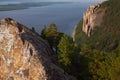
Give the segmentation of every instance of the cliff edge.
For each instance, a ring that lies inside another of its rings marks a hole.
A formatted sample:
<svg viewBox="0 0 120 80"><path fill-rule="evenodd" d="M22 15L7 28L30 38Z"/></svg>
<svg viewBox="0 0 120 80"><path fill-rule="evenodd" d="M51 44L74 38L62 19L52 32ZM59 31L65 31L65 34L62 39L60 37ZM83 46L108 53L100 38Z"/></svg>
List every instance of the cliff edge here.
<svg viewBox="0 0 120 80"><path fill-rule="evenodd" d="M86 35L90 36L92 32L95 28L96 27L100 26L102 22L105 11L106 10L100 7L103 6L99 3L96 4L92 5L91 5L84 14L83 17L83 24L82 31L85 32Z"/></svg>
<svg viewBox="0 0 120 80"><path fill-rule="evenodd" d="M76 44L80 47L82 47L86 45L90 47L88 48L96 49L107 53L110 52L114 51L118 52L120 44L120 36L119 38L120 34L120 9L119 11L120 5L120 1L118 0L106 0L108 1L104 1L104 2L93 5L88 8L83 17L83 18L78 24L75 31L75 36L74 36Z"/></svg>
<svg viewBox="0 0 120 80"><path fill-rule="evenodd" d="M41 37L24 26L20 24L14 20L10 18L3 18L0 24L0 80L74 80L63 71L65 70L63 70L54 64L51 58L52 51L51 51L50 47L46 41L41 38Z"/></svg>

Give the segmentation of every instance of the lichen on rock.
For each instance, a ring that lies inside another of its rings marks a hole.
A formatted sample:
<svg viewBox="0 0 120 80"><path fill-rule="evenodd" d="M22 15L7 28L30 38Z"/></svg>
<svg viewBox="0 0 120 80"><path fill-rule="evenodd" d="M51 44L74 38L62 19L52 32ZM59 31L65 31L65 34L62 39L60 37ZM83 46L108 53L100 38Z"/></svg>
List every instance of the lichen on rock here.
<svg viewBox="0 0 120 80"><path fill-rule="evenodd" d="M14 20L10 18L3 18L0 24L0 80L74 80L69 75L65 74L64 70L59 67L56 65L54 63L51 56L52 52L52 51L48 43L44 40L37 34L31 31L31 30L24 26L20 24Z"/></svg>

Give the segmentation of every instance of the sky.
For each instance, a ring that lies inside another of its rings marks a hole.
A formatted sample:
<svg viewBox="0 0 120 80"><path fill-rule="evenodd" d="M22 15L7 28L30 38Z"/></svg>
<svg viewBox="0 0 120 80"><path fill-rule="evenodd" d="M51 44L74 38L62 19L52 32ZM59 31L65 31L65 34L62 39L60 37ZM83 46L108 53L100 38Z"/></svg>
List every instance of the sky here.
<svg viewBox="0 0 120 80"><path fill-rule="evenodd" d="M0 0L0 2L29 2L33 1L34 2L39 2L37 1L42 2L99 2L104 0Z"/></svg>

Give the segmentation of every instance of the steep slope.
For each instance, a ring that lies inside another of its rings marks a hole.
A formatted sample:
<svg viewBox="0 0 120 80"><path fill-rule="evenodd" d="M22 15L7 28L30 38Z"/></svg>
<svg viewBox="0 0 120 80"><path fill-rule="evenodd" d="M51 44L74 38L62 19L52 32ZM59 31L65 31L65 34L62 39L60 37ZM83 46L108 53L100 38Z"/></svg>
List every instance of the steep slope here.
<svg viewBox="0 0 120 80"><path fill-rule="evenodd" d="M120 47L120 22L119 24L120 18L120 9L119 11L120 5L120 1L118 0L108 0L110 1L106 1L98 5L98 4L88 8L88 9L84 15L83 20L79 22L77 27L76 29L75 38L76 44L77 44L79 48L84 46L85 45L86 45L92 49L95 49L100 50L106 52L117 51L117 53ZM91 37L88 37L89 36Z"/></svg>
<svg viewBox="0 0 120 80"><path fill-rule="evenodd" d="M93 5L89 7L83 17L83 22L84 20L83 24L82 31L86 33L86 35L90 36L95 27L100 26L100 25L102 22L103 17L105 12L105 9L101 9L101 4L98 3L98 4Z"/></svg>
<svg viewBox="0 0 120 80"><path fill-rule="evenodd" d="M3 18L0 24L0 80L71 80L71 78L60 68L54 64L51 58L52 51L51 50L47 42L45 41L35 33L34 33L30 30L24 26L13 20L9 18Z"/></svg>

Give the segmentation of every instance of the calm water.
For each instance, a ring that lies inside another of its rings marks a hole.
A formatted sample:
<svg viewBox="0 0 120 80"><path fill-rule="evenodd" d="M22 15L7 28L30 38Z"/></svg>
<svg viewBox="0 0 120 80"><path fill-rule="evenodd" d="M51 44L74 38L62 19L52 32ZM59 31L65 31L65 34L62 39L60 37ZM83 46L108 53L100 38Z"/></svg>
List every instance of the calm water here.
<svg viewBox="0 0 120 80"><path fill-rule="evenodd" d="M83 14L86 10L86 8L91 4L89 3L90 4L85 3L87 4L79 3L68 3L70 4L66 3L68 4L56 4L47 6L37 7L33 7L28 9L20 10L8 11L4 11L0 12L0 19L2 19L4 17L10 17L19 22L30 28L33 27L35 27L36 31L40 33L40 32L44 25L45 25L49 26L48 25L53 22L56 23L57 26L59 31L61 31L69 35L71 35L74 27L80 20L82 18Z"/></svg>

